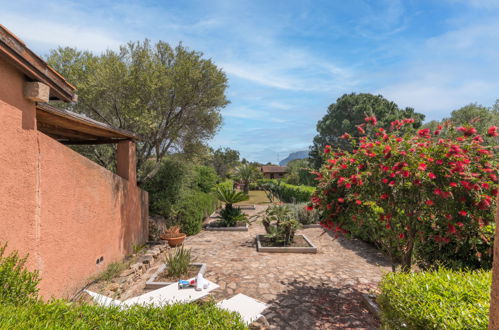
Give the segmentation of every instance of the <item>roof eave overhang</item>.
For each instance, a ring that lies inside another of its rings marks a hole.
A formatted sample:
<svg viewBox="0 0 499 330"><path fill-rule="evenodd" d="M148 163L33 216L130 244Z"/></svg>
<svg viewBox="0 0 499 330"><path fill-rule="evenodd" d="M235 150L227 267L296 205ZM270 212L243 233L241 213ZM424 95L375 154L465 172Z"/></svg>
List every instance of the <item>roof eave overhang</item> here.
<svg viewBox="0 0 499 330"><path fill-rule="evenodd" d="M25 44L13 34L0 24L0 56L10 61L16 66L27 76L34 81L42 82L50 87L50 95L51 99L56 99L67 102L77 102L77 96L75 93L75 87L65 80L58 72L53 69L43 60L33 52L27 48Z"/></svg>

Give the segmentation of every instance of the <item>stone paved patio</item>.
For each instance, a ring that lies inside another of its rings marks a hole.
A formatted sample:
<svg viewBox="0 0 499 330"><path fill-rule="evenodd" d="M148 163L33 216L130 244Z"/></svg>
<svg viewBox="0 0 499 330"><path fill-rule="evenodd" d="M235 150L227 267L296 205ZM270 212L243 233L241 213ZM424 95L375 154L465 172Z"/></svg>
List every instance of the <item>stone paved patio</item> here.
<svg viewBox="0 0 499 330"><path fill-rule="evenodd" d="M197 235L187 238L185 246L192 249L199 262L207 263L206 278L219 284L221 288L212 292L212 296L218 301L232 296L237 293L242 293L270 304L270 308L266 311L265 315L272 329L374 329L378 327L378 321L368 312L361 299L361 294L375 288L383 273L390 271L389 263L377 250L362 242L343 239L335 240L318 228L304 229L299 231L307 236L319 249L317 254L260 253L256 251L254 240L256 234L264 234L264 227L257 221L250 226L249 232L222 232L204 231ZM264 206L258 206L254 212L263 212Z"/></svg>

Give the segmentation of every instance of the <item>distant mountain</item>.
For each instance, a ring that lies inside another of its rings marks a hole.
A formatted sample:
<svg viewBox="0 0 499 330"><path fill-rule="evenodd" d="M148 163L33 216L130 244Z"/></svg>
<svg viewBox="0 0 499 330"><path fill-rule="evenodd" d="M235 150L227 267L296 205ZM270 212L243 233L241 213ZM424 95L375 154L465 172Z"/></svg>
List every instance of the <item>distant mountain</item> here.
<svg viewBox="0 0 499 330"><path fill-rule="evenodd" d="M300 159L308 158L309 156L309 151L307 150L303 150L305 151L299 151L289 154L289 156L279 162L279 165L282 166L286 166L289 162L293 160Z"/></svg>

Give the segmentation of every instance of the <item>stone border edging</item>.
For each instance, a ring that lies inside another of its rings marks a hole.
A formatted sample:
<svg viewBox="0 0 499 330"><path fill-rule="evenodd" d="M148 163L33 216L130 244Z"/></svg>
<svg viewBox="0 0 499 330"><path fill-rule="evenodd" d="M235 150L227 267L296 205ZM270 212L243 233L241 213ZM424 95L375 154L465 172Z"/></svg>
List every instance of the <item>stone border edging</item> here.
<svg viewBox="0 0 499 330"><path fill-rule="evenodd" d="M302 229L315 228L322 228L320 224L309 224L305 225L302 225Z"/></svg>
<svg viewBox="0 0 499 330"><path fill-rule="evenodd" d="M174 283L177 283L175 282L165 282L155 281L156 278L164 271L167 266L167 264L162 264L158 269L151 277L151 278L146 281L145 289L158 289ZM200 274L204 276L207 267L205 263L192 263L189 265L200 266L201 266L199 271L198 274Z"/></svg>
<svg viewBox="0 0 499 330"><path fill-rule="evenodd" d="M231 231L246 232L249 230L249 226L246 222L245 226L227 227L219 227L211 226L208 224L204 229L208 231Z"/></svg>
<svg viewBox="0 0 499 330"><path fill-rule="evenodd" d="M317 248L305 235L301 234L297 234L297 236L302 236L305 240L310 246L308 247L264 247L262 246L260 241L261 237L263 237L266 235L258 235L256 236L257 246L257 250L258 252L281 253L317 253Z"/></svg>
<svg viewBox="0 0 499 330"><path fill-rule="evenodd" d="M368 310L373 314L379 319L380 319L381 313L381 311L378 304L371 297L371 295L364 293L363 292L362 297L364 302Z"/></svg>

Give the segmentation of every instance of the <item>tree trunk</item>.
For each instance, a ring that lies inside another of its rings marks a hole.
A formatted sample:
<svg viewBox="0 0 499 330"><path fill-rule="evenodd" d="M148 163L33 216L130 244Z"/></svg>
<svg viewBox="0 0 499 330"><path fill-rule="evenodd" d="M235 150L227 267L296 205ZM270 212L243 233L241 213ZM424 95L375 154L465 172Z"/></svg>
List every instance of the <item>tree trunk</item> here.
<svg viewBox="0 0 499 330"><path fill-rule="evenodd" d="M414 244L414 237L412 237L412 233L411 232L411 237L408 238L408 244L402 256L402 261L401 268L402 272L410 272L412 264L412 260Z"/></svg>
<svg viewBox="0 0 499 330"><path fill-rule="evenodd" d="M244 187L243 190L245 194L249 194L249 183L245 182L247 183L244 183Z"/></svg>

